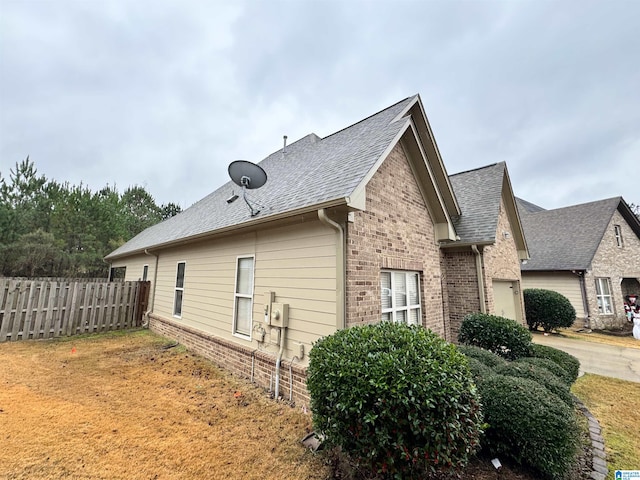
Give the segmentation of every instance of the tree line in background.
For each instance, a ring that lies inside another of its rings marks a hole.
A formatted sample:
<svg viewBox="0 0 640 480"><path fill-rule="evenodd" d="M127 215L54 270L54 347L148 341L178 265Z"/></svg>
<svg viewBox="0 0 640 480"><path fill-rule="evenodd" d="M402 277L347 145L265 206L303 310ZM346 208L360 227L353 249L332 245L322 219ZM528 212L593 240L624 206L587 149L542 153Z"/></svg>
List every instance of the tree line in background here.
<svg viewBox="0 0 640 480"><path fill-rule="evenodd" d="M108 185L94 193L86 185L72 185L46 179L44 175L38 175L34 162L27 157L10 170L8 179L0 171L0 276L47 277L108 277L109 266L102 260L106 255L146 228L175 215L182 210L177 204L169 203L158 206L152 196L141 186L128 187L121 195L116 188Z"/></svg>

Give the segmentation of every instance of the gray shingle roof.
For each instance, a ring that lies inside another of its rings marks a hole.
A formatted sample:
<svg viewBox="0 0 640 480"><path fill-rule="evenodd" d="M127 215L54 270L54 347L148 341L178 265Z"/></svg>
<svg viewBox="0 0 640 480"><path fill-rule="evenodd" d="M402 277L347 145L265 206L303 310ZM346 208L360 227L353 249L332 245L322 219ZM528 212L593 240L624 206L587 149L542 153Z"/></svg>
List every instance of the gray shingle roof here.
<svg viewBox="0 0 640 480"><path fill-rule="evenodd" d="M231 204L225 203L232 191L241 195L241 188L230 181L180 214L145 230L108 255L109 259L200 236L233 227L239 227L252 221L282 214L342 199L351 195L395 138L409 122L408 117L395 122L397 116L416 100L416 96L405 99L357 123L324 138L311 134L287 146L285 154L280 150L267 157L259 163L269 177L262 189L248 191L250 198L265 207L254 220L250 217L246 204L240 199Z"/></svg>
<svg viewBox="0 0 640 480"><path fill-rule="evenodd" d="M455 229L462 243L494 243L496 234L505 169L505 162L500 162L488 166L452 175L449 178L460 207L461 215L453 219Z"/></svg>
<svg viewBox="0 0 640 480"><path fill-rule="evenodd" d="M585 270L590 268L591 262L602 239L605 231L615 211L623 201L621 196L557 209L522 214L521 218L530 254L530 258L526 264L521 266L523 271L555 270Z"/></svg>
<svg viewBox="0 0 640 480"><path fill-rule="evenodd" d="M535 213L546 210L544 208L527 201L518 197L515 198L520 215L523 215L529 213Z"/></svg>

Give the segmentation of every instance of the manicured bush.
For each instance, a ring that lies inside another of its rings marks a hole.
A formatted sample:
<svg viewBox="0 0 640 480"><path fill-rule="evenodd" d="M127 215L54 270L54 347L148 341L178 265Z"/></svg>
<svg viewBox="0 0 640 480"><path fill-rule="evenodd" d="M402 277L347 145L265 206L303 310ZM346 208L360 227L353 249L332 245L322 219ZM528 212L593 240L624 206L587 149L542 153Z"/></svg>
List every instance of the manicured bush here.
<svg viewBox="0 0 640 480"><path fill-rule="evenodd" d="M489 426L485 433L483 444L492 455L505 455L520 463L535 468L546 478L561 478L571 468L578 450L579 432L574 410L561 401L557 397L535 381L529 379L498 375L491 375L478 383L485 419Z"/></svg>
<svg viewBox="0 0 640 480"><path fill-rule="evenodd" d="M461 343L478 346L511 360L530 355L531 335L527 329L513 320L493 315L474 313L466 316L461 325L458 339Z"/></svg>
<svg viewBox="0 0 640 480"><path fill-rule="evenodd" d="M324 434L329 445L338 446L360 464L386 477L408 478L436 468L453 468L465 465L478 448L482 422L479 399L466 359L456 348L429 330L386 322L374 325L359 326L341 330L316 342L310 352L307 385L310 395L315 430Z"/></svg>
<svg viewBox="0 0 640 480"><path fill-rule="evenodd" d="M473 358L476 359L485 365L491 368L494 368L503 364L506 362L503 358L496 354L490 351L480 347L472 345L464 345L464 344L457 347L459 351L469 358Z"/></svg>
<svg viewBox="0 0 640 480"><path fill-rule="evenodd" d="M545 358L553 361L564 369L568 373L569 384L573 384L578 377L579 373L580 363L577 358L565 352L552 347L538 344L532 344L532 356L538 358Z"/></svg>
<svg viewBox="0 0 640 480"><path fill-rule="evenodd" d="M569 387L571 386L574 380L570 374L562 367L555 362L551 360L545 358L529 357L524 357L515 361L518 363L524 363L538 366L545 369L549 371L566 385Z"/></svg>
<svg viewBox="0 0 640 480"><path fill-rule="evenodd" d="M541 326L545 331L549 331L559 328L567 328L571 326L575 320L576 316L576 311L567 298L561 294L555 291L543 289L524 289L523 292L526 316L530 330L536 330Z"/></svg>
<svg viewBox="0 0 640 480"><path fill-rule="evenodd" d="M494 374L492 368L483 363L476 358L471 357L467 357L468 366L473 378L476 382L490 375Z"/></svg>
<svg viewBox="0 0 640 480"><path fill-rule="evenodd" d="M526 378L535 381L548 390L559 397L562 401L570 407L573 406L573 399L570 393L568 386L551 372L545 368L534 365L530 363L515 361L517 362L507 362L503 365L498 367L494 370L496 374L521 378Z"/></svg>

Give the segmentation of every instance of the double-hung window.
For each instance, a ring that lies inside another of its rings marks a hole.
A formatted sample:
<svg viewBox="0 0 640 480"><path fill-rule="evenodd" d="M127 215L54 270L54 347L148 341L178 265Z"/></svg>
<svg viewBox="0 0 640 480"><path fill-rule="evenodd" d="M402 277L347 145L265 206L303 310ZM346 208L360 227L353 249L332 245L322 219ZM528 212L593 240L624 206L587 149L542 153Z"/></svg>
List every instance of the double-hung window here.
<svg viewBox="0 0 640 480"><path fill-rule="evenodd" d="M419 325L421 321L420 290L419 285L419 273L406 271L381 271L381 288L382 320L412 325Z"/></svg>
<svg viewBox="0 0 640 480"><path fill-rule="evenodd" d="M184 291L184 282L186 262L178 262L177 267L176 279L174 295L174 305L173 316L180 318L182 315L182 307Z"/></svg>
<svg viewBox="0 0 640 480"><path fill-rule="evenodd" d="M148 273L148 265L144 265L143 268L142 281L147 281Z"/></svg>
<svg viewBox="0 0 640 480"><path fill-rule="evenodd" d="M234 301L234 322L233 333L243 336L250 337L252 325L252 312L254 272L254 257L238 257L237 262Z"/></svg>
<svg viewBox="0 0 640 480"><path fill-rule="evenodd" d="M599 312L601 314L613 314L613 309L611 291L610 282L609 278L596 278L596 295Z"/></svg>

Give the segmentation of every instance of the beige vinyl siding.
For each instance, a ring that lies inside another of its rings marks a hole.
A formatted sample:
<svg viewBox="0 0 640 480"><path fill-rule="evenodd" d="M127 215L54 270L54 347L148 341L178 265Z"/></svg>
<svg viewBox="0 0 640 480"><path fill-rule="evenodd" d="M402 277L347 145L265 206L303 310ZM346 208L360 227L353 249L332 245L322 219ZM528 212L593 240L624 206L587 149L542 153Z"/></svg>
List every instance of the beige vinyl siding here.
<svg viewBox="0 0 640 480"><path fill-rule="evenodd" d="M163 251L160 253L154 313L171 319L177 262L186 261L182 317L179 322L210 334L245 345L276 353L279 347L269 344L269 327L264 324L265 291L275 291L276 302L289 304L289 326L287 330L285 359L299 354L299 344L303 342L306 353L318 338L333 333L336 329L336 233L315 219L294 225L227 237ZM253 332L251 341L233 335L233 319L234 287L237 257L255 256L253 310ZM260 326L267 330L266 343L257 343L254 330Z"/></svg>
<svg viewBox="0 0 640 480"><path fill-rule="evenodd" d="M538 288L552 290L562 294L567 297L575 309L577 318L585 318L585 313L580 282L579 277L571 272L528 272L524 271L522 274L522 283L524 289L531 288Z"/></svg>
<svg viewBox="0 0 640 480"><path fill-rule="evenodd" d="M127 267L126 268L124 281L135 281L142 280L143 276L143 271L144 265L148 265L147 281L153 281L153 273L155 266L155 257L148 255L142 254L139 255L116 260L111 263L111 268Z"/></svg>

